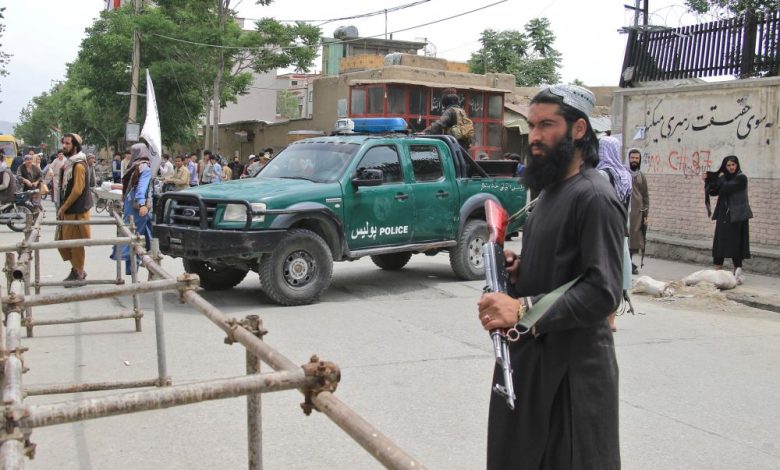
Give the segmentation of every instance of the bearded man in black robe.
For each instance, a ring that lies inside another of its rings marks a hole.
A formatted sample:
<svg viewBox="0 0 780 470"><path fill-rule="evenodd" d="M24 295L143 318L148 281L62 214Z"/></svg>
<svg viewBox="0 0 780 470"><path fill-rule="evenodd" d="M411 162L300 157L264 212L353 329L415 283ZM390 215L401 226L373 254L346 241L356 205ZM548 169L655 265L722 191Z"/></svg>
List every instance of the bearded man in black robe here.
<svg viewBox="0 0 780 470"><path fill-rule="evenodd" d="M620 469L618 414L618 370L612 333L607 322L608 315L616 310L621 298L623 243L626 214L611 185L595 168L598 161L598 141L588 119L596 99L588 89L571 85L556 85L542 91L532 99L529 111L530 160L524 171L523 182L532 190L539 192L539 199L524 228L521 255L506 251L512 286L509 294L487 293L479 301L479 317L485 330L512 328L525 313L526 308L557 288L575 279L579 280L556 300L528 333L510 345L514 389L517 397L514 410L509 409L504 398L493 393L489 413L487 464L489 470L526 469ZM493 383L503 383L501 369L496 367Z"/></svg>

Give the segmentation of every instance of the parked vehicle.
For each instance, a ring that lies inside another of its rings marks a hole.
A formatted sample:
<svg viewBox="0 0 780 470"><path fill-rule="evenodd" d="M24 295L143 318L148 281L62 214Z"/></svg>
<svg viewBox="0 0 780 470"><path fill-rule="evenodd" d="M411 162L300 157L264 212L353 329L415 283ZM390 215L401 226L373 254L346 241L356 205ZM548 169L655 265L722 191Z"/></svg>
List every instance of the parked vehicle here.
<svg viewBox="0 0 780 470"><path fill-rule="evenodd" d="M0 204L0 224L5 223L12 231L21 232L25 229L27 214L37 214L42 208L38 202L33 198L40 192L37 190L16 193L15 201Z"/></svg>
<svg viewBox="0 0 780 470"><path fill-rule="evenodd" d="M257 271L266 294L280 305L299 305L314 302L330 284L333 261L354 260L368 255L381 269L394 270L403 268L414 254L448 251L453 272L461 279L484 279L482 245L488 238L483 204L487 198L501 203L511 214L525 205L526 191L515 178L491 176L460 147L452 136L413 136L395 133L387 135L344 135L306 139L293 143L277 155L256 177L162 194L156 208L154 231L164 254L182 258L186 270L198 274L205 289L229 289L241 282L250 270ZM508 229L515 232L524 220L518 220ZM355 131L360 133L361 125L363 120L355 120Z"/></svg>
<svg viewBox="0 0 780 470"><path fill-rule="evenodd" d="M0 149L2 149L5 159L7 167L11 167L14 158L17 156L19 148L15 137L12 135L3 134L5 135L0 135Z"/></svg>

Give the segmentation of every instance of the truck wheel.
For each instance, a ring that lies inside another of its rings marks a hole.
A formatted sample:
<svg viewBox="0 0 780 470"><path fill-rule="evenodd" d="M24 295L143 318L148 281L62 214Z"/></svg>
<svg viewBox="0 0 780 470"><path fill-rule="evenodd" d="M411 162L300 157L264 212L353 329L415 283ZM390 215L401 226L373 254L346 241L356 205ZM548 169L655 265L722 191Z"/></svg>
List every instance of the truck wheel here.
<svg viewBox="0 0 780 470"><path fill-rule="evenodd" d="M331 251L325 241L319 236L311 231L303 229L292 229L282 240L272 252L263 256L259 271L262 286L268 296L279 304L289 306L309 304L317 300L323 291L329 286L332 274L333 262Z"/></svg>
<svg viewBox="0 0 780 470"><path fill-rule="evenodd" d="M205 261L190 259L183 259L184 268L187 272L197 274L200 279L200 286L207 290L226 290L235 287L245 278L247 271L242 269L228 266L216 265Z"/></svg>
<svg viewBox="0 0 780 470"><path fill-rule="evenodd" d="M408 263L412 255L412 252L403 252L401 253L394 253L372 256L370 257L374 264L380 268L386 270L400 270Z"/></svg>
<svg viewBox="0 0 780 470"><path fill-rule="evenodd" d="M488 231L486 221L477 219L470 219L466 224L456 246L450 250L450 264L455 274L460 278L466 280L471 280L484 279L485 275L485 270L483 258L482 259L483 244L488 241Z"/></svg>

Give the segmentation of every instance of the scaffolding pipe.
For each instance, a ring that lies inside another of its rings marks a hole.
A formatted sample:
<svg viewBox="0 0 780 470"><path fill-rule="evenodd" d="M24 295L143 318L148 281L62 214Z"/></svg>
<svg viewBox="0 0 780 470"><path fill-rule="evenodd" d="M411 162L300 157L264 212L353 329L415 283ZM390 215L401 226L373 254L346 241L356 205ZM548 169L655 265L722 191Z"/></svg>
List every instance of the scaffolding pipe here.
<svg viewBox="0 0 780 470"><path fill-rule="evenodd" d="M25 387L25 395L32 396L54 394L64 394L121 389L151 387L160 386L158 378L152 379L131 381L99 382L79 384L63 384L47 386L33 387Z"/></svg>
<svg viewBox="0 0 780 470"><path fill-rule="evenodd" d="M220 399L231 398L254 393L263 393L315 386L319 378L315 376L306 376L302 368L295 371L285 371L215 380L116 395L70 402L24 407L25 416L20 420L23 428L28 429L69 423L84 420L166 408Z"/></svg>
<svg viewBox="0 0 780 470"><path fill-rule="evenodd" d="M312 395L313 402L318 410L324 413L368 452L389 469L422 469L423 465L405 452L387 437L329 392L325 391ZM224 314L194 291L185 289L182 293L182 299L202 313L226 333L228 337L240 343L249 351L276 370L291 370L299 368L294 363L241 326L229 321ZM132 247L141 258L144 265L147 269L163 277L172 278L146 252L140 245L134 243ZM129 237L130 232L115 213L114 217L124 234Z"/></svg>
<svg viewBox="0 0 780 470"><path fill-rule="evenodd" d="M52 226L75 225L115 225L114 221L109 219L107 220L99 220L91 219L89 220L42 220L40 225L45 226Z"/></svg>
<svg viewBox="0 0 780 470"><path fill-rule="evenodd" d="M262 394L247 394L247 431L248 453L248 470L263 470L263 457L262 446L263 442L262 423ZM245 322L246 327L257 337L261 339L266 332L262 326L262 321L258 315L247 315ZM258 357L246 350L245 352L246 366L247 375L260 374L262 361Z"/></svg>
<svg viewBox="0 0 780 470"><path fill-rule="evenodd" d="M97 285L124 285L124 279L116 280L118 279L96 279L88 280L84 280L64 281L36 282L35 287L38 294L41 287L57 287L74 286Z"/></svg>
<svg viewBox="0 0 780 470"><path fill-rule="evenodd" d="M134 255L134 250L130 249L128 252L128 259L124 262L129 263L131 272L131 281L134 285L138 283L138 264ZM140 296L135 292L132 296L134 312L140 312ZM130 216L129 221L132 228L132 238L135 240L139 240L135 231L135 225L132 216ZM141 320L137 318L135 321L135 327L137 332L142 332ZM138 242L130 246L137 246ZM117 257L122 258L118 254Z"/></svg>
<svg viewBox="0 0 780 470"><path fill-rule="evenodd" d="M168 279L164 280L149 281L143 283L103 288L82 289L74 292L33 295L26 298L17 298L3 297L2 302L4 306L8 304L17 303L23 306L28 306L33 307L38 306L59 304L71 302L117 297L125 295L153 292L159 290L172 290L178 288L179 282L175 280Z"/></svg>
<svg viewBox="0 0 780 470"><path fill-rule="evenodd" d="M154 294L154 310L155 330L157 354L158 377L161 385L170 381L168 379L164 329L164 313L162 292L157 290ZM153 239L151 243L153 255L157 260L161 260L161 256L159 250L159 240ZM153 276L150 272L150 279L163 279L159 277ZM135 258L134 253L130 254Z"/></svg>
<svg viewBox="0 0 780 470"><path fill-rule="evenodd" d="M136 240L132 238L87 239L58 240L45 242L23 242L12 245L6 245L0 246L0 252L15 252L21 250L60 249L86 247L122 244L130 245ZM20 263L24 262L20 258Z"/></svg>
<svg viewBox="0 0 780 470"><path fill-rule="evenodd" d="M67 324L82 323L100 321L114 320L135 319L143 316L143 313L125 313L121 314L98 316L78 317L66 318L62 319L44 320L24 319L24 325L28 327L62 324Z"/></svg>
<svg viewBox="0 0 780 470"><path fill-rule="evenodd" d="M19 412L23 407L24 398L22 382L23 366L21 358L23 351L21 344L21 324L23 307L15 304L6 315L6 326L5 330L6 338L3 355L6 355L3 370L2 398L5 409L5 436L0 448L0 463L4 469L22 469L24 464L24 436L19 426L19 420L23 414ZM22 295L24 288L22 281L17 278L10 282L9 292L11 297ZM6 274L10 281L11 273L11 266L10 262L14 261L15 256L6 256Z"/></svg>

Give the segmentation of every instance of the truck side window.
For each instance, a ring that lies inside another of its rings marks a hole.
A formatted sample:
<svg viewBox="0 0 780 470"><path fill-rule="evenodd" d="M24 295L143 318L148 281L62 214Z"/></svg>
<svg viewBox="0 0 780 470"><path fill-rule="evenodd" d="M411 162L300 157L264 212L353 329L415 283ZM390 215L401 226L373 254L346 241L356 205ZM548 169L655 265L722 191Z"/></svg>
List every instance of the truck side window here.
<svg viewBox="0 0 780 470"><path fill-rule="evenodd" d="M443 171L440 157L436 147L431 145L410 145L410 153L415 180L419 182L428 181L435 181L443 177Z"/></svg>
<svg viewBox="0 0 780 470"><path fill-rule="evenodd" d="M397 150L391 146L377 146L369 149L363 157L358 165L358 171L365 169L378 169L383 171L383 183L393 183L402 182L402 176L399 156Z"/></svg>

